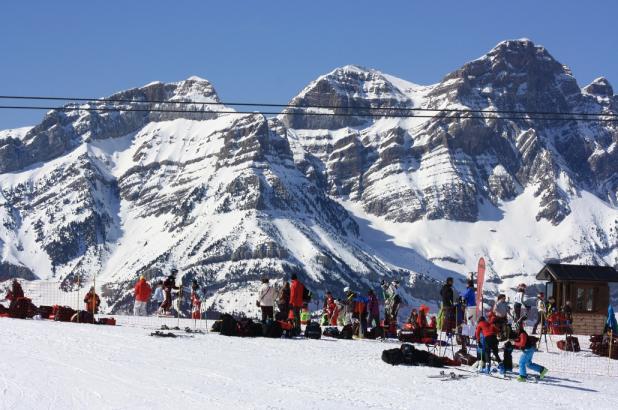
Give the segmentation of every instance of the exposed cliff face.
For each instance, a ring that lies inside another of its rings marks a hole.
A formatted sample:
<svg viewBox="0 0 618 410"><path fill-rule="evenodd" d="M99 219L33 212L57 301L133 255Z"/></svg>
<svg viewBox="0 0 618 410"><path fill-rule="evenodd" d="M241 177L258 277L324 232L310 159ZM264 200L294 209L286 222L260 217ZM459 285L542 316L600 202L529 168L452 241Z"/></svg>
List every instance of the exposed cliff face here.
<svg viewBox="0 0 618 410"><path fill-rule="evenodd" d="M544 49L526 40L502 42L486 55L463 66L433 86L420 86L373 70L352 66L341 67L309 84L277 118L267 119L258 114L216 114L212 106L177 102L220 102L210 82L194 77L178 83L157 83L115 94L112 99L167 101L154 108L198 110L202 113L52 111L34 128L0 131L0 277L55 278L68 283L77 276L105 283L105 302L116 310L126 310L131 300L129 290L139 272L153 279L174 265L182 270L184 283L195 277L209 292L209 306L220 309L250 309L255 305L251 295L264 273L278 279L296 270L314 291L337 290L348 284L359 289L374 286L382 278L403 278L405 298L432 299L438 279L472 270L479 255L487 258L491 286L509 286L550 257L572 262L616 263L618 259L617 194L617 124L609 122L557 121L546 116L490 115L411 111L412 118L390 116L407 112L400 109L454 109L599 113L616 113L617 100L608 81L601 77L581 90L570 72ZM307 115L306 105L327 106L307 111L342 115ZM367 116L368 109L381 110L384 116ZM97 102L80 108L109 106L108 102Z"/></svg>

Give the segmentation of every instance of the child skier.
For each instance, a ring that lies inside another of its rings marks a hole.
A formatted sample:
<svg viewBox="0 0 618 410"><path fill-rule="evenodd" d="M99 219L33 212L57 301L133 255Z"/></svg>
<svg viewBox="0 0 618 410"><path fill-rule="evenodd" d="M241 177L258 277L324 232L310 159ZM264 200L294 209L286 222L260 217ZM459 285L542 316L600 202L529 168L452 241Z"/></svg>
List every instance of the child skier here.
<svg viewBox="0 0 618 410"><path fill-rule="evenodd" d="M157 282L157 286L155 290L152 298L157 304L157 312L158 314L162 313L162 305L164 300L163 283L163 282L164 281L160 280Z"/></svg>
<svg viewBox="0 0 618 410"><path fill-rule="evenodd" d="M513 346L522 350L522 354L519 361L519 375L517 380L521 382L526 381L527 377L527 373L526 368L539 372L540 376L540 380L544 378L548 372L548 369L544 367L532 362L533 356L536 351L536 344L537 340L536 337L528 336L528 335L523 327L520 327L518 338L513 342Z"/></svg>

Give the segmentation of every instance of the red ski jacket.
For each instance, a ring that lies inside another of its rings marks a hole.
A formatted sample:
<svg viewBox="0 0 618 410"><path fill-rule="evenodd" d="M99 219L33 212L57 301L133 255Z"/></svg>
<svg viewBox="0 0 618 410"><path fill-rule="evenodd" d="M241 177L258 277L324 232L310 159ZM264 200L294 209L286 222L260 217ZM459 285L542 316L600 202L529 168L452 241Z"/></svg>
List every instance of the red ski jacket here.
<svg viewBox="0 0 618 410"><path fill-rule="evenodd" d="M147 302L149 299L152 292L151 286L147 283L145 279L140 279L135 286L134 291L135 296L135 300L141 302Z"/></svg>
<svg viewBox="0 0 618 410"><path fill-rule="evenodd" d="M303 294L304 286L300 281L296 280L292 280L290 290L290 304L292 307L301 308L303 305Z"/></svg>
<svg viewBox="0 0 618 410"><path fill-rule="evenodd" d="M483 333L484 337L486 337L498 334L498 330L496 326L486 321L482 321L478 323L476 330L475 337L476 335L476 340L480 340L479 338L481 332Z"/></svg>

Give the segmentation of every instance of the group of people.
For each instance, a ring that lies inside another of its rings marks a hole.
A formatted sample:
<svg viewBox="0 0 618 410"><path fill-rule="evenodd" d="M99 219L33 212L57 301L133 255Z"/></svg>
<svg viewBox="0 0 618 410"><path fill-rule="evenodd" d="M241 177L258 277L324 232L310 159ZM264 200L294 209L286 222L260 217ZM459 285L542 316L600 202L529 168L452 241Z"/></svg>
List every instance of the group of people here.
<svg viewBox="0 0 618 410"><path fill-rule="evenodd" d="M461 336L464 352L466 342L472 339L476 341L477 349L478 365L482 372L490 372L491 356L498 364L498 370L503 373L506 369L499 353L499 341L505 341L504 352L509 355L513 348L521 349L522 353L519 363L519 373L518 380L523 381L527 376L527 368L539 372L541 379L548 373L547 369L532 362L538 339L526 333L525 324L527 317L526 284L520 284L517 288L513 299L514 303L512 310L505 294L498 294L491 308L483 313L483 309L477 309L478 305L483 306L477 299L473 280L468 280L465 292L456 299L453 287L453 278L448 278L440 291L441 301L441 307L438 319L438 327L448 334L457 334ZM555 299L551 297L545 302L544 293L538 292L537 299L538 318L532 333L535 334L538 324L543 322L544 318L556 311ZM511 334L512 324L514 328L515 337L512 343L509 339L513 339ZM570 313L570 307L567 303L565 309ZM477 311L482 314L477 317Z"/></svg>
<svg viewBox="0 0 618 410"><path fill-rule="evenodd" d="M176 309L179 310L183 299L183 287L177 285L177 269L172 269L167 277L163 280L158 280L155 285L154 289L146 279L144 275L140 276L133 289L134 299L134 305L133 314L136 316L145 316L149 314L148 303L154 303L156 314L162 316L170 316L174 307L174 296L176 301ZM203 294L196 279L193 278L190 289L190 296L189 300L191 308L191 319L200 319L202 315L202 308Z"/></svg>

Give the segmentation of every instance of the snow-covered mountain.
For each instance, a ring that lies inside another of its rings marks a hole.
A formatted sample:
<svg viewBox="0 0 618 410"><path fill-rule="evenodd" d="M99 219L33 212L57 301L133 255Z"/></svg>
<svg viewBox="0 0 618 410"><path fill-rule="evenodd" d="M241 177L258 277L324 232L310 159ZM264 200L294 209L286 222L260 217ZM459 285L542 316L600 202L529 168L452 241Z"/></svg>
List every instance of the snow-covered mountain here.
<svg viewBox="0 0 618 410"><path fill-rule="evenodd" d="M545 49L527 40L503 41L483 57L466 64L435 85L420 86L374 70L353 66L341 67L309 83L278 117L268 119L259 114L216 113L232 108L200 104L180 105L173 102L221 102L209 81L195 77L173 84L154 83L113 95L113 99L137 101L159 100L171 103L153 105L162 109L189 108L204 113L94 112L83 108L110 104L96 101L75 111L50 111L36 127L0 131L0 277L55 278L69 288L77 275L106 284L105 302L117 310L126 309L130 287L140 272L154 278L174 266L182 270L184 283L195 277L210 291L209 305L218 309L254 309L253 293L262 274L278 278L297 270L314 291L338 290L347 284L362 290L384 278L403 278L407 301L434 299L438 280L472 271L479 256L487 258L492 287L508 289L521 280L529 282L545 259L617 265L618 261L618 188L617 157L618 125L614 122L592 122L512 115L492 120L473 113L413 111L414 117L368 117L362 109L383 109L386 115L400 108L617 113L618 100L607 80L601 78L581 89L568 69L554 59ZM313 112L345 115L309 115ZM329 107L305 109L305 105Z"/></svg>

